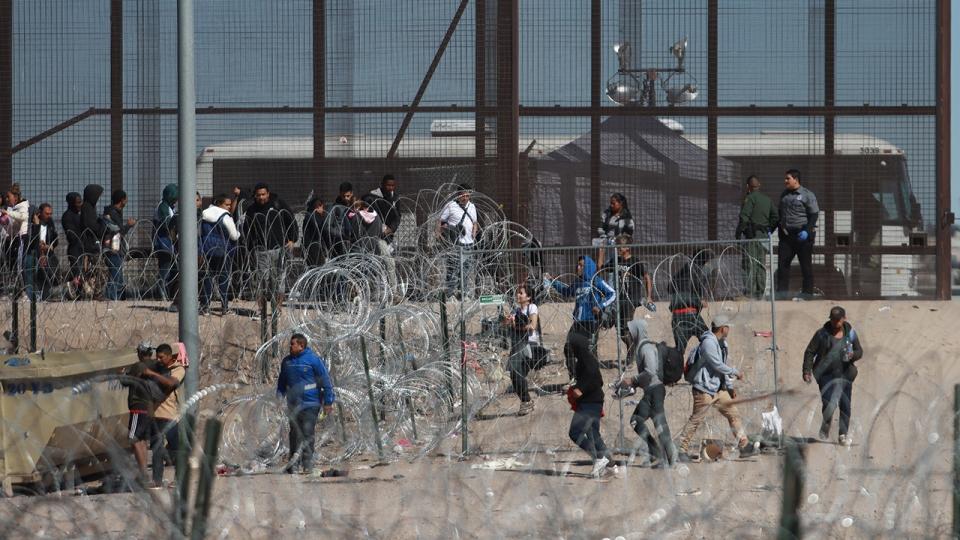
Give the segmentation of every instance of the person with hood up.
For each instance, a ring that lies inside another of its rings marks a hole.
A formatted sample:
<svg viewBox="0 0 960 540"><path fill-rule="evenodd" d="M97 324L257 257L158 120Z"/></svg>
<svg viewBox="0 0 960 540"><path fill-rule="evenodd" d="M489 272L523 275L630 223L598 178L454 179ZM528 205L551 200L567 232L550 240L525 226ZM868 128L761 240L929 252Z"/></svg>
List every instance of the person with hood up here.
<svg viewBox="0 0 960 540"><path fill-rule="evenodd" d="M641 388L644 396L638 403L631 417L630 422L639 437L638 446L640 453L648 456L645 460L648 464L655 452L659 461L658 466L671 466L677 461L677 451L673 443L664 408L666 389L663 381L663 367L656 343L649 339L647 332L647 322L641 319L631 321L627 324L633 345L627 357L632 359L635 353L638 374L631 378L623 378L618 385L622 388ZM658 437L653 436L646 426L646 420L652 420Z"/></svg>
<svg viewBox="0 0 960 540"><path fill-rule="evenodd" d="M177 230L177 219L176 206L179 196L179 189L176 184L170 183L163 188L161 201L158 205L153 218L154 231L153 248L157 258L161 290L164 298L173 301L170 307L171 312L176 310L177 286L176 252Z"/></svg>
<svg viewBox="0 0 960 540"><path fill-rule="evenodd" d="M307 203L307 215L304 219L303 224L303 233L302 246L306 265L309 267L316 267L320 266L324 263L325 259L322 237L322 232L324 229L327 216L326 208L322 199L318 197L314 197Z"/></svg>
<svg viewBox="0 0 960 540"><path fill-rule="evenodd" d="M711 408L716 404L719 411L727 420L741 450L747 446L748 439L743 429L739 413L733 401L737 395L733 386L734 380L743 378L742 374L735 368L727 364L728 350L726 342L732 323L726 315L718 315L712 320L711 329L701 336L698 348L686 360L692 379L693 407L692 414L680 433L678 445L681 459L690 459L689 448L690 442Z"/></svg>
<svg viewBox="0 0 960 540"><path fill-rule="evenodd" d="M80 275L80 266L83 253L82 238L82 224L80 218L80 211L82 204L82 195L76 192L71 192L66 195L67 208L62 215L61 221L61 225L68 244L67 251L68 261L70 269L70 278L77 286Z"/></svg>
<svg viewBox="0 0 960 540"><path fill-rule="evenodd" d="M815 378L820 390L822 405L822 422L819 434L821 440L828 439L833 416L839 401L839 443L844 446L850 446L852 441L848 433L851 413L852 385L858 373L855 362L863 357L863 351L858 335L847 320L845 310L837 305L829 312L829 320L815 332L805 351L803 365L803 380L808 384Z"/></svg>
<svg viewBox="0 0 960 540"><path fill-rule="evenodd" d="M82 229L81 235L84 255L93 263L101 255L102 240L106 231L104 224L100 219L100 214L97 209L97 203L104 190L101 185L90 184L83 189L83 202L80 213Z"/></svg>
<svg viewBox="0 0 960 540"><path fill-rule="evenodd" d="M277 385L277 396L286 398L288 419L290 424L289 445L290 458L286 471L293 474L298 464L306 474L312 470L314 449L314 435L321 408L326 416L332 412L335 395L330 376L322 358L309 348L307 338L302 334L297 333L292 336L290 342L290 354L282 360Z"/></svg>
<svg viewBox="0 0 960 540"><path fill-rule="evenodd" d="M579 447L588 453L593 462L591 475L596 478L607 476L615 472L611 454L603 441L600 431L601 419L603 415L604 393L602 376L600 372L598 360L591 350L590 338L581 334L574 334L569 341L569 348L577 360L575 364L575 383L568 387L567 396L574 414L569 427L568 436Z"/></svg>
<svg viewBox="0 0 960 540"><path fill-rule="evenodd" d="M576 356L571 348L571 339L576 335L583 335L591 342L591 348L595 348L595 341L603 310L613 304L616 300L617 295L613 288L601 278L595 277L597 265L590 256L580 256L577 265L577 276L573 283L568 285L556 280L552 280L549 274L544 275L544 288L555 288L562 296L575 298L573 317L573 322L568 332L564 349L566 365L570 378L574 377Z"/></svg>
<svg viewBox="0 0 960 540"><path fill-rule="evenodd" d="M233 203L229 196L222 194L216 196L210 206L202 212L200 230L200 250L205 262L206 270L203 276L200 303L200 313L208 313L213 294L213 283L215 279L222 306L222 314L227 314L229 307L229 286L232 261L240 234L229 211Z"/></svg>
<svg viewBox="0 0 960 540"><path fill-rule="evenodd" d="M707 304L702 300L707 290L707 272L704 265L713 257L712 251L706 250L696 254L691 261L683 261L680 270L673 275L670 283L671 297L669 308L671 312L671 324L676 349L683 355L691 337L703 335L708 329L702 317L701 313Z"/></svg>

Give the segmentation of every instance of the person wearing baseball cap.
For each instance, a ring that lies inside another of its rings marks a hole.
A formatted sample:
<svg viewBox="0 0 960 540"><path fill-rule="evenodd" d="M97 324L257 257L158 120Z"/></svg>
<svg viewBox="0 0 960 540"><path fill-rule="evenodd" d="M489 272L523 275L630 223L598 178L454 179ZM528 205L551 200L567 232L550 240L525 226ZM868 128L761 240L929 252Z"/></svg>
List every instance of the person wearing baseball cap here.
<svg viewBox="0 0 960 540"><path fill-rule="evenodd" d="M719 411L727 420L741 450L747 446L748 441L741 422L740 415L733 401L737 397L733 385L734 380L743 378L742 374L735 368L727 364L728 350L726 339L734 323L729 316L721 314L713 318L710 330L701 334L699 347L687 358L687 380L693 385L693 409L692 414L680 433L678 446L681 459L690 459L689 448L690 443L712 406L716 404Z"/></svg>
<svg viewBox="0 0 960 540"><path fill-rule="evenodd" d="M822 405L822 422L819 434L821 440L828 440L833 416L839 403L839 445L850 446L852 442L848 432L851 414L852 384L859 371L854 363L863 356L863 350L857 333L847 321L844 308L835 305L830 312L828 321L815 332L804 353L803 370L803 380L808 384L815 378L820 390Z"/></svg>

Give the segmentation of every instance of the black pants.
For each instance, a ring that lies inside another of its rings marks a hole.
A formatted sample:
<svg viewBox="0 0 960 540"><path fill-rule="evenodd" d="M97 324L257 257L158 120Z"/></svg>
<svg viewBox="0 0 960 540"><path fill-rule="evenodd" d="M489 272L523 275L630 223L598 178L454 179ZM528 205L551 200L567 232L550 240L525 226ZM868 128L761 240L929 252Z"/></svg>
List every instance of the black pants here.
<svg viewBox="0 0 960 540"><path fill-rule="evenodd" d="M664 385L659 384L644 391L644 395L637 405L631 417L630 422L640 439L641 446L646 445L648 455L658 457L661 463L674 464L676 454L666 417L664 405L666 391ZM658 437L654 437L645 423L649 418L653 421Z"/></svg>
<svg viewBox="0 0 960 540"><path fill-rule="evenodd" d="M293 471L298 462L293 461L298 449L301 453L299 463L303 471L308 472L312 469L314 453L314 435L320 411L319 406L305 407L288 411L290 423L290 462L287 470Z"/></svg>
<svg viewBox="0 0 960 540"><path fill-rule="evenodd" d="M812 256L815 236L811 234L807 240L803 241L798 240L795 234L787 235L780 231L779 236L779 247L777 281L777 292L785 293L789 291L790 267L795 256L798 258L802 274L802 293L813 294Z"/></svg>
<svg viewBox="0 0 960 540"><path fill-rule="evenodd" d="M628 327L628 323L632 321L634 317L636 309L630 302L621 303L618 323L619 331L619 335L625 346L628 352L631 348L633 340Z"/></svg>
<svg viewBox="0 0 960 540"><path fill-rule="evenodd" d="M853 364L848 364L841 374L823 374L817 380L821 395L823 420L821 426L821 432L828 432L835 412L839 404L839 435L847 435L849 427L852 404L852 385L857 373L857 369Z"/></svg>
<svg viewBox="0 0 960 540"><path fill-rule="evenodd" d="M590 455L593 460L610 456L609 452L600 434L600 425L603 402L599 403L580 403L571 421L568 435L571 440Z"/></svg>
<svg viewBox="0 0 960 540"><path fill-rule="evenodd" d="M174 459L179 446L179 426L174 420L168 419L154 418L154 431L151 444L152 448L152 467L153 480L156 485L161 485L163 478L163 474L165 462L165 458Z"/></svg>
<svg viewBox="0 0 960 540"><path fill-rule="evenodd" d="M513 390L522 402L530 402L530 398L527 377L534 359L525 357L525 349L527 348L528 342L525 335L520 339L515 338L511 349L511 353L508 363L508 367Z"/></svg>
<svg viewBox="0 0 960 540"><path fill-rule="evenodd" d="M596 347L597 334L599 326L597 322L593 321L575 321L569 329L564 347L564 355L566 368L571 379L574 377L576 362L577 361L570 343L573 335L578 334L589 338L591 349L595 355Z"/></svg>
<svg viewBox="0 0 960 540"><path fill-rule="evenodd" d="M691 337L698 337L708 330L707 326L699 313L683 313L679 314L673 313L671 322L675 344L675 348L683 354Z"/></svg>

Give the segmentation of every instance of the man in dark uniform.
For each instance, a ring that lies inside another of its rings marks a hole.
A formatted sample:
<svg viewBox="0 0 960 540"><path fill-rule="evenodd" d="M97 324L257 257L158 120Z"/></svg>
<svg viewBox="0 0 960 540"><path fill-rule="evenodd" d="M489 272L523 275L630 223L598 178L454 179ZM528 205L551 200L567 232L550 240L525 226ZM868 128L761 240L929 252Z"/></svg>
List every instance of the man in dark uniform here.
<svg viewBox="0 0 960 540"><path fill-rule="evenodd" d="M747 193L741 208L736 234L736 238L766 240L779 220L778 213L770 198L760 191L761 184L757 176L751 175L747 180ZM766 285L766 273L764 265L765 255L767 250L764 242L758 241L746 244L742 262L745 282L745 289L744 294L752 298L758 299L762 298Z"/></svg>
<svg viewBox="0 0 960 540"><path fill-rule="evenodd" d="M779 205L779 246L778 269L776 288L779 294L787 294L789 290L790 267L795 256L799 259L802 275L802 295L809 296L814 294L812 267L812 256L818 215L820 210L814 193L800 185L800 172L792 168L785 173L784 183L786 188L781 195Z"/></svg>

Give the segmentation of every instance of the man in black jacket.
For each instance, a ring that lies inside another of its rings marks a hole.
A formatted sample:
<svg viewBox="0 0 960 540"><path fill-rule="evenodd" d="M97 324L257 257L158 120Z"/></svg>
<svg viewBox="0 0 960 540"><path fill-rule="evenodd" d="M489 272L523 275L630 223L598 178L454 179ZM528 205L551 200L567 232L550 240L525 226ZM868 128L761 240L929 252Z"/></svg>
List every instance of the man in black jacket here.
<svg viewBox="0 0 960 540"><path fill-rule="evenodd" d="M602 376L599 369L599 362L591 350L590 337L575 333L568 337L568 343L577 361L575 365L575 382L568 389L568 399L574 412L570 425L568 434L571 440L588 453L593 461L592 476L599 478L612 472L612 456L600 435L600 425L603 414L604 393Z"/></svg>
<svg viewBox="0 0 960 540"><path fill-rule="evenodd" d="M303 222L303 235L302 244L305 261L308 267L314 267L321 266L325 260L325 254L321 235L324 228L327 214L324 202L319 197L315 197L308 202L307 209L308 213Z"/></svg>
<svg viewBox="0 0 960 540"><path fill-rule="evenodd" d="M848 432L851 414L852 384L857 375L856 361L862 358L863 352L858 336L846 319L845 309L838 306L831 309L828 321L814 334L805 351L803 365L803 380L808 384L815 378L821 393L823 419L819 434L820 438L825 441L828 437L833 416L839 402L840 415L839 428L839 443L847 447L852 443Z"/></svg>
<svg viewBox="0 0 960 540"><path fill-rule="evenodd" d="M67 252L71 279L77 279L80 273L80 261L83 254L83 247L81 238L83 227L82 228L81 217L82 197L79 193L71 192L66 195L67 210L63 214L61 220L61 225L68 243Z"/></svg>
<svg viewBox="0 0 960 540"><path fill-rule="evenodd" d="M355 233L353 229L355 224L350 215L355 203L352 183L343 181L338 188L339 193L324 222L321 236L324 247L328 257L332 258L346 253L350 250Z"/></svg>
<svg viewBox="0 0 960 540"><path fill-rule="evenodd" d="M269 188L265 183L258 183L254 189L254 200L245 213L243 236L246 240L248 249L253 255L258 286L258 301L263 308L268 297L272 298L277 306L282 303L284 290L283 267L286 255L300 236L293 213L285 203L270 193Z"/></svg>
<svg viewBox="0 0 960 540"><path fill-rule="evenodd" d="M111 195L111 205L104 207L104 217L116 226L116 232L108 232L104 240L105 258L109 272L108 279L105 290L105 298L112 300L121 300L123 296L124 284L122 269L123 259L126 252L126 236L136 222L133 218L123 219L123 210L127 203L127 194L122 190L115 190Z"/></svg>
<svg viewBox="0 0 960 540"><path fill-rule="evenodd" d="M392 245L394 241L394 236L400 225L401 219L401 215L400 210L397 205L398 201L398 196L396 192L397 183L393 174L386 174L383 177L379 188L372 191L362 198L369 204L376 212L383 222L384 228L382 237L388 244Z"/></svg>

